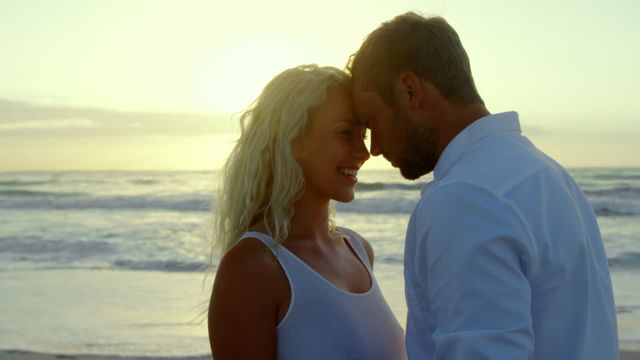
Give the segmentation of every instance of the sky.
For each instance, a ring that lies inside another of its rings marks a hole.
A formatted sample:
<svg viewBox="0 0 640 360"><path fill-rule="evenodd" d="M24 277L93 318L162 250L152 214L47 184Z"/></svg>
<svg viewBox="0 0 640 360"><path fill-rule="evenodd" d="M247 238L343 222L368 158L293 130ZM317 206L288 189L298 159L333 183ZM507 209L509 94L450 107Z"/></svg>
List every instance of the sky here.
<svg viewBox="0 0 640 360"><path fill-rule="evenodd" d="M640 81L640 0L537 1L457 0L425 1L353 1L333 0L306 2L290 0L257 1L135 0L0 0L0 171L105 170L208 170L220 167L238 136L238 117L273 76L287 68L308 62L343 68L349 56L358 49L365 36L383 22L409 10L444 17L457 30L468 53L478 89L490 112L518 111L524 132L537 146L567 167L596 166L640 166L640 100L636 87ZM364 169L390 168L383 158L370 159Z"/></svg>

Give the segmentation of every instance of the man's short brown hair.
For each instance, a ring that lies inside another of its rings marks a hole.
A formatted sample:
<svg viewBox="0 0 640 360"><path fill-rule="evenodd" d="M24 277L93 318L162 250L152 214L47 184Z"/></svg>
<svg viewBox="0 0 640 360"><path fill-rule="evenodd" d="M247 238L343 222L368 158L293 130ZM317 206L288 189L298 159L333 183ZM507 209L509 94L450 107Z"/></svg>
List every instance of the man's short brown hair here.
<svg viewBox="0 0 640 360"><path fill-rule="evenodd" d="M462 104L483 103L474 84L468 57L455 30L441 17L426 18L414 12L408 12L382 24L379 28L370 33L358 51L350 57L347 70L352 76L354 82L359 84L366 90L373 90L389 105L394 104L394 88L397 78L402 71L412 71L423 80L434 85L447 100Z"/></svg>

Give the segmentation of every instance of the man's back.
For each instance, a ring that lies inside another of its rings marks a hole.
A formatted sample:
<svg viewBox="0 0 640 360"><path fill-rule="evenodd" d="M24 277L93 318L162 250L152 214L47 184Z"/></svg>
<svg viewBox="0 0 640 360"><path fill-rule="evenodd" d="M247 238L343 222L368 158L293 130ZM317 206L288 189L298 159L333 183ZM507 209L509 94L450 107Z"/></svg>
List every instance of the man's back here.
<svg viewBox="0 0 640 360"><path fill-rule="evenodd" d="M617 343L615 311L607 262L600 233L592 210L583 193L562 167L536 149L518 130L516 113L505 113L484 118L466 128L446 149L436 168L435 179L425 191L413 214L407 236L406 258L407 294L409 303L408 348L420 348L411 337L429 335L432 342L415 353L447 359L512 358L534 354L533 359L617 359Z"/></svg>

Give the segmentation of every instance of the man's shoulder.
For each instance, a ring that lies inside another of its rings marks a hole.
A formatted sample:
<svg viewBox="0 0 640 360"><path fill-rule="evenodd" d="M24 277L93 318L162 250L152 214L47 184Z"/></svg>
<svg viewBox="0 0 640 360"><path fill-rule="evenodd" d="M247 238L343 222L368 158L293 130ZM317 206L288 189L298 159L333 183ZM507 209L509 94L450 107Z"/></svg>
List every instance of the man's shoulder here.
<svg viewBox="0 0 640 360"><path fill-rule="evenodd" d="M550 177L567 174L565 170L558 163L538 149L525 137L518 136L501 136L486 139L467 151L464 155L441 182L440 186L447 186L454 183L459 184L463 183L481 188L493 194L498 197L502 197L529 179Z"/></svg>

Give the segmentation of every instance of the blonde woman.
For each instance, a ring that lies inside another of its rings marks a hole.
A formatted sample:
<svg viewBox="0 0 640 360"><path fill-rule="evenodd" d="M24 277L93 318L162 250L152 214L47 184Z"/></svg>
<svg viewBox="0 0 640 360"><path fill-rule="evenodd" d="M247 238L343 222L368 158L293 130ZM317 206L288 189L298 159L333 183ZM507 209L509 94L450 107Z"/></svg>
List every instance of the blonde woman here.
<svg viewBox="0 0 640 360"><path fill-rule="evenodd" d="M358 170L369 157L363 138L365 131L354 115L347 75L336 68L305 65L286 70L272 80L249 110L242 115L242 133L223 170L224 175L215 215L217 230L214 244L222 250L223 256L217 270L209 311L209 339L215 360L306 359L367 359L396 360L406 358L402 331L381 294L372 272L373 252L369 243L353 231L333 225L330 200L348 202L353 199Z"/></svg>

